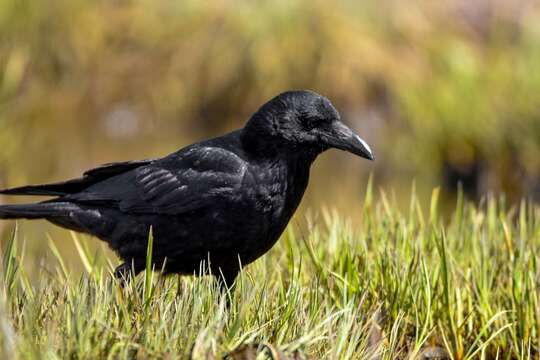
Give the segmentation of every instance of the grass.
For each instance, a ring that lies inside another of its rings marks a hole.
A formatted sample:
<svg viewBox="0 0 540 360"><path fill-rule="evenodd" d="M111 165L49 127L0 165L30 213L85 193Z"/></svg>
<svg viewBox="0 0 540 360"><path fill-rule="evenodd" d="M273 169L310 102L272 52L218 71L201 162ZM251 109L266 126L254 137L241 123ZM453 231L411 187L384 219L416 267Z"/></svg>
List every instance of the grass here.
<svg viewBox="0 0 540 360"><path fill-rule="evenodd" d="M429 211L424 214L415 195L411 197L410 209L404 214L383 192L376 202L369 191L366 199L361 224L354 228L334 211L321 211L321 215L308 217L305 225L292 224L271 252L245 269L232 294L221 294L210 277L163 277L149 270L124 288L111 278L112 264L104 263L102 255L88 252L85 239L74 238L86 271L82 276L70 274L51 239L50 251L56 258L55 266L44 267L36 279L29 278L20 264L26 254L15 230L3 250L0 314L1 357L62 359L127 358L255 359L255 352L261 352L258 358L306 359L414 359L431 350L453 359L526 359L538 357L540 330L539 291L540 207L524 202L517 206L508 206L503 199L491 198L475 206L459 197L452 215L443 218L439 211L437 189L433 194Z"/></svg>

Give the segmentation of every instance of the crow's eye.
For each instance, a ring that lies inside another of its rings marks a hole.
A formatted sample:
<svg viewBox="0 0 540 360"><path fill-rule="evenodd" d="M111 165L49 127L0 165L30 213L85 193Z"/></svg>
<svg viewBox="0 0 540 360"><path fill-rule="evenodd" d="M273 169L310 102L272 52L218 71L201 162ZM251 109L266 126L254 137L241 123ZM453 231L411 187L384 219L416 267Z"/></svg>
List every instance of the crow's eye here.
<svg viewBox="0 0 540 360"><path fill-rule="evenodd" d="M325 120L324 118L315 117L301 116L301 122L305 130L309 131L315 128L319 128L320 127L324 124Z"/></svg>

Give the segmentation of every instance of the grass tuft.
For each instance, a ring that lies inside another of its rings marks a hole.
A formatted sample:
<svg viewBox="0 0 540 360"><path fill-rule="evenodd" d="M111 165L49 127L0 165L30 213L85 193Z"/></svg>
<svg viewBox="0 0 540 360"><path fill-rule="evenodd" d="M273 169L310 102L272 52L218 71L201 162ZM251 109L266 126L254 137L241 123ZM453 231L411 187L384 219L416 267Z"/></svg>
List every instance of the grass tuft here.
<svg viewBox="0 0 540 360"><path fill-rule="evenodd" d="M371 184L360 225L354 227L334 211L326 210L308 218L304 225L291 225L279 243L265 256L244 270L231 294L222 294L212 277L159 277L148 260L145 273L122 288L110 275L114 265L103 260L103 254L89 252L86 238L74 234L73 239L86 272L78 276L71 273L53 240L48 239L52 262L43 264L39 276L30 278L21 266L24 249L15 230L5 239L1 257L0 354L1 358L171 358L204 359L236 358L260 353L261 358L320 359L412 359L436 355L453 359L530 359L539 357L540 307L538 290L540 241L540 207L524 202L512 208L502 199L489 198L475 206L459 195L454 213L444 218L439 209L439 191L434 191L426 215L413 190L408 213L403 213L391 198L382 192L379 200L375 200ZM149 232L148 255L152 254L154 238Z"/></svg>

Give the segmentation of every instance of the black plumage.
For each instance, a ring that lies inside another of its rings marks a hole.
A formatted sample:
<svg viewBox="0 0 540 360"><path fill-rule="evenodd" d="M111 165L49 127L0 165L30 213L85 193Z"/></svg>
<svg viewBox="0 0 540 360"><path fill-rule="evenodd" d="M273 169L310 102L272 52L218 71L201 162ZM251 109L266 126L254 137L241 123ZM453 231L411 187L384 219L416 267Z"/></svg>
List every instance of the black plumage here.
<svg viewBox="0 0 540 360"><path fill-rule="evenodd" d="M157 268L164 268L165 273L193 274L198 272L202 261L208 261L211 272L222 276L228 286L233 283L241 265L247 265L268 251L278 239L300 202L308 183L310 166L319 154L330 148L338 148L373 160L371 151L365 142L340 121L339 115L328 99L311 91L290 91L281 94L266 103L252 115L244 128L220 137L193 144L163 158L158 159L112 163L88 171L80 178L52 184L34 185L2 190L2 194L56 196L53 199L31 204L0 206L0 218L42 218L66 228L93 235L107 242L125 262L117 271L118 275L125 274L132 266L135 274L144 269L149 231L151 226L154 234L154 247L152 258Z"/></svg>

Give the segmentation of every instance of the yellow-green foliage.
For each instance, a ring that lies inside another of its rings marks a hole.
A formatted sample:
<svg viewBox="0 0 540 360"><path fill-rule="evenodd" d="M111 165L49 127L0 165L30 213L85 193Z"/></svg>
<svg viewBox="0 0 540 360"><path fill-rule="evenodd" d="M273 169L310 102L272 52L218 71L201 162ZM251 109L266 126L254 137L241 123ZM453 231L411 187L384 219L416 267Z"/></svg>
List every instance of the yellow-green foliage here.
<svg viewBox="0 0 540 360"><path fill-rule="evenodd" d="M114 1L64 0L5 0L0 2L0 151L4 182L12 183L67 175L96 162L163 153L198 138L212 135L237 126L266 99L288 88L312 88L330 97L353 125L360 128L375 146L379 160L376 171L394 183L414 173L421 185L441 182L440 170L446 166L460 168L481 165L483 187L520 195L540 191L540 124L539 113L540 73L537 68L540 58L540 16L534 1L521 1L518 5L505 1L336 1L212 1L125 0ZM110 130L127 122L127 130ZM34 159L40 153L39 165Z"/></svg>
<svg viewBox="0 0 540 360"><path fill-rule="evenodd" d="M539 351L540 312L537 284L540 243L540 208L527 204L509 208L504 201L491 199L477 206L459 200L450 221L443 221L438 214L438 189L433 195L429 213L423 213L414 194L408 214L402 214L384 194L375 204L369 194L364 206L362 225L354 228L334 212L326 212L309 218L305 226L291 226L276 247L267 255L245 269L232 293L221 295L211 277L164 277L148 272L123 288L111 278L112 264L107 265L102 253L93 254L85 249L85 241L75 238L86 273L73 275L51 241L49 253L56 261L43 264L37 278L29 278L22 265L21 234L16 234L3 250L0 317L3 358L170 358L217 359L231 352L245 350L245 344L267 344L266 348L299 358L326 359L401 359L414 359L419 353L433 349L449 353L456 359L534 359ZM26 260L41 263L38 257Z"/></svg>

